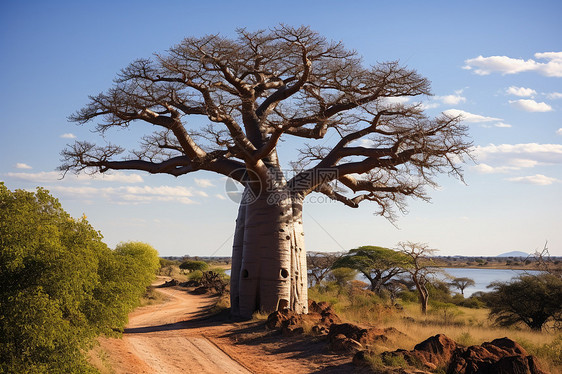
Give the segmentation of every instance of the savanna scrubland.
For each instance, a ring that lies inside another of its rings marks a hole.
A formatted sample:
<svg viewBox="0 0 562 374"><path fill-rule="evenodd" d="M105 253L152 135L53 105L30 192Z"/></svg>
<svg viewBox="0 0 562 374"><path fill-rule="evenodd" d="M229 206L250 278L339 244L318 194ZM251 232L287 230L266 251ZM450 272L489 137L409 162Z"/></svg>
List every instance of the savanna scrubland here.
<svg viewBox="0 0 562 374"><path fill-rule="evenodd" d="M537 357L542 370L558 373L562 366L562 336L559 329L561 281L559 267L547 262L544 272L537 275L523 275L507 283L494 284L489 293L467 297L452 291L469 281L461 279L454 282L439 281L426 274L419 278L427 292L427 310L420 308L420 293L412 279L415 268L404 252L377 247L363 247L331 257L329 266L309 264L311 283L308 293L315 311L288 330L276 329L274 319L284 312L267 313L257 312L249 322L229 318L230 297L224 261L216 263L187 258L179 262L158 258L156 250L146 243L125 242L110 250L103 242L101 235L83 217L76 219L67 214L58 201L39 187L35 193L21 190L11 191L0 183L0 279L2 286L0 294L0 352L2 373L89 372L115 372L108 357L115 353L107 342L123 333L131 311L140 306L135 315L143 315L143 308L154 306L163 313L172 296L190 291L191 302L203 303L196 316L207 321L191 330L189 317L180 331L214 335L204 337L221 350L261 371L264 364L260 358L267 354L270 368L292 359L291 367L306 372L329 367L335 370L355 370L351 362L356 349L334 352L334 344L330 342L330 328L319 328L311 322L320 304L336 325L349 324L381 332L379 338L359 346L364 353L362 363L367 365L356 370L377 372L421 369L405 359L387 354L397 350L411 350L424 339L441 334L464 346L473 346L504 337L514 340L530 355ZM175 292L162 292L161 288L149 287L157 272ZM418 268L434 271L430 257L425 257ZM356 274L361 270L370 275L369 283L356 280ZM447 372L446 367L422 368L428 372ZM289 346L303 354L289 357L286 352ZM523 309L508 308L513 300ZM392 267L396 277L384 278ZM364 255L372 255L370 264Z"/></svg>

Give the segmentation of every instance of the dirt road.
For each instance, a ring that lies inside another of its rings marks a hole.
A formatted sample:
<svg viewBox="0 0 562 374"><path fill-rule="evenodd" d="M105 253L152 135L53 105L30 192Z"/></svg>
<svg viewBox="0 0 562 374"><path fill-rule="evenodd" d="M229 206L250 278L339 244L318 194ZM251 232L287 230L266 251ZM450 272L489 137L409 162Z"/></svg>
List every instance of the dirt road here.
<svg viewBox="0 0 562 374"><path fill-rule="evenodd" d="M346 373L359 373L358 369L351 364L351 356L334 355L326 349L326 341L321 338L314 338L303 336L284 337L275 331L265 329L263 321L232 322L227 316L218 316L209 318L209 308L214 302L214 298L206 295L196 295L189 293L186 289L166 288L155 289L166 295L168 300L161 304L139 307L129 315L129 323L121 339L100 338L100 347L91 356L93 363L102 374L149 374L158 373L167 374L184 373L213 374L218 373L301 374L308 373L323 374Z"/></svg>
<svg viewBox="0 0 562 374"><path fill-rule="evenodd" d="M213 332L192 322L196 321L200 316L213 302L212 298L204 296L190 294L185 291L171 288L161 288L157 290L168 296L168 300L162 304L146 306L136 309L129 317L129 322L122 339L102 339L101 345L107 356L106 359L115 373L147 374L158 373L166 374L183 373L251 373L247 369L219 348L206 334Z"/></svg>

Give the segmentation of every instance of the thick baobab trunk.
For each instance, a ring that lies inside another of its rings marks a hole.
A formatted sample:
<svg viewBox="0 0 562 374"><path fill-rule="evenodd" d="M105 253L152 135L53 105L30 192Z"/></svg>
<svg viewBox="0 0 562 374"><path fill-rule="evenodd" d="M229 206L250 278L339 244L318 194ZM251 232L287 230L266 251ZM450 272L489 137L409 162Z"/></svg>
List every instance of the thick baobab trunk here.
<svg viewBox="0 0 562 374"><path fill-rule="evenodd" d="M255 200L242 203L239 209L234 238L231 277L231 311L233 315L248 318L257 310L268 312L288 308L299 313L308 312L306 254L304 246L304 233L302 227L302 196L290 196L289 191L279 190L262 194Z"/></svg>

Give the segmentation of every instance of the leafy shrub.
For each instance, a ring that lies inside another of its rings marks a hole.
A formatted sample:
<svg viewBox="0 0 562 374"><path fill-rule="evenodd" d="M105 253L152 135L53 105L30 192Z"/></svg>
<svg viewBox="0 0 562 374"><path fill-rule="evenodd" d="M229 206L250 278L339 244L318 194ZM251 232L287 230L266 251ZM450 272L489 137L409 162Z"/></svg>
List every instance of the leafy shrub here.
<svg viewBox="0 0 562 374"><path fill-rule="evenodd" d="M191 280L199 282L202 279L203 273L201 270L196 270L190 273L189 272L188 279Z"/></svg>
<svg viewBox="0 0 562 374"><path fill-rule="evenodd" d="M0 372L19 373L69 372L74 373L92 371L82 353L90 347L95 337L100 334L114 334L126 324L127 314L138 301L159 265L156 251L143 243L125 244L113 252L101 241L102 236L89 225L85 218L74 219L64 211L60 203L45 190L38 188L36 193L19 190L11 192L0 182L0 293Z"/></svg>
<svg viewBox="0 0 562 374"><path fill-rule="evenodd" d="M207 270L209 266L206 262L202 261L190 260L185 260L185 261L181 263L179 267L183 270L187 270L191 272L199 270L199 271L203 271Z"/></svg>

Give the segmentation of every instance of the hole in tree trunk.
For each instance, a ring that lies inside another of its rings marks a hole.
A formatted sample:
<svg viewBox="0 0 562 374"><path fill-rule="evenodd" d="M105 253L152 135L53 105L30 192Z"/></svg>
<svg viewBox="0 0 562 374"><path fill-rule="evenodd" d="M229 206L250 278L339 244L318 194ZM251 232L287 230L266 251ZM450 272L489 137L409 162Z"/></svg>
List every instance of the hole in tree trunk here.
<svg viewBox="0 0 562 374"><path fill-rule="evenodd" d="M289 274L288 270L283 268L282 270L281 268L281 277L286 278L287 278Z"/></svg>
<svg viewBox="0 0 562 374"><path fill-rule="evenodd" d="M242 274L242 278L248 278L249 274L247 269L243 269Z"/></svg>
<svg viewBox="0 0 562 374"><path fill-rule="evenodd" d="M280 299L278 303L277 310L280 310L287 309L289 305L289 301L285 299Z"/></svg>

